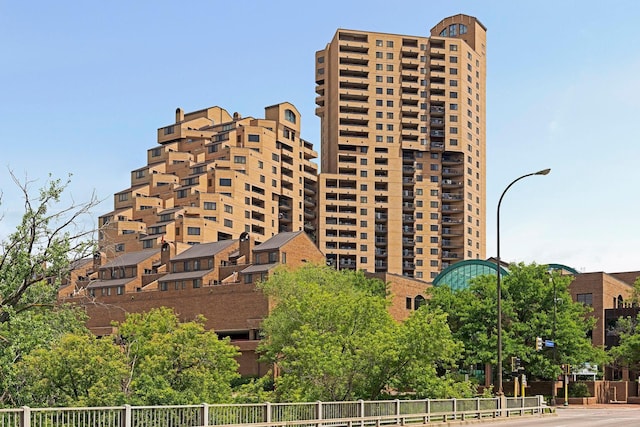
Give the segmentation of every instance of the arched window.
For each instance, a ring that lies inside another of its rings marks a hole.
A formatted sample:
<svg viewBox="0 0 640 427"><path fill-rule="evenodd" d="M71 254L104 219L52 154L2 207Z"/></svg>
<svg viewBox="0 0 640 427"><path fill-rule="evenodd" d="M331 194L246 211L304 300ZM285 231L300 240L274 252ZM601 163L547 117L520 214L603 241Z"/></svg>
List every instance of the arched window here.
<svg viewBox="0 0 640 427"><path fill-rule="evenodd" d="M288 109L286 109L284 113L284 115L285 119L292 123L296 124L296 115L292 110Z"/></svg>
<svg viewBox="0 0 640 427"><path fill-rule="evenodd" d="M414 307L416 310L420 308L423 305L425 305L425 298L421 295L417 295L414 299Z"/></svg>
<svg viewBox="0 0 640 427"><path fill-rule="evenodd" d="M623 308L624 306L624 300L622 296L623 295L619 295L617 299L617 308Z"/></svg>

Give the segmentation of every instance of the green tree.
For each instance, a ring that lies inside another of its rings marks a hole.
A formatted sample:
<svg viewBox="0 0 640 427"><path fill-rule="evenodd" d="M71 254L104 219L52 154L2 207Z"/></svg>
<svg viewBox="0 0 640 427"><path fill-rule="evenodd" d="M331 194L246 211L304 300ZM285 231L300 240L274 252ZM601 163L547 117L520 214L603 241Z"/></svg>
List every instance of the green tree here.
<svg viewBox="0 0 640 427"><path fill-rule="evenodd" d="M0 236L0 391L0 405L17 405L20 385L16 378L15 364L34 349L45 348L65 333L81 330L84 318L81 312L56 305L56 298L61 278L66 276L72 261L84 257L92 248L92 231L83 231L82 219L89 215L98 202L93 196L87 203L79 204L72 202L64 204L61 198L69 182L51 178L37 191L32 191L33 181L20 181L11 173L12 180L18 187L23 197L24 211L14 231L7 236Z"/></svg>
<svg viewBox="0 0 640 427"><path fill-rule="evenodd" d="M127 378L128 372L126 360L120 348L110 339L98 339L90 333L84 334L66 334L48 348L38 348L27 355L16 366L23 384L21 392L22 404L34 406L109 406L122 404L126 401L123 386Z"/></svg>
<svg viewBox="0 0 640 427"><path fill-rule="evenodd" d="M636 371L640 369L640 335L636 318L627 317L618 319L616 325L615 332L619 338L619 345L611 348L609 353L617 364Z"/></svg>
<svg viewBox="0 0 640 427"><path fill-rule="evenodd" d="M378 280L365 278L363 273L309 265L294 271L279 268L261 287L277 304L262 325L266 336L260 347L265 360L277 364L276 395L278 399L288 401L372 399L381 397L390 387L415 388L420 385L420 392L428 393L434 389L426 385L437 376L437 366L444 366L455 357L459 348L451 338L443 316L439 317L419 310L420 314L403 325L395 322L387 311L386 286Z"/></svg>
<svg viewBox="0 0 640 427"><path fill-rule="evenodd" d="M231 400L231 382L239 376L237 363L235 357L239 354L236 347L230 344L229 339L219 340L215 333L204 329L204 319L200 318L190 322L180 322L176 314L169 308L158 308L145 313L130 313L124 322L118 325L118 338L121 342L127 359L130 373L126 389L129 403L140 405L183 404L193 404L205 402L226 402Z"/></svg>
<svg viewBox="0 0 640 427"><path fill-rule="evenodd" d="M511 356L519 357L530 375L540 378L554 378L561 373L560 364L567 363L577 365L587 362L602 364L607 359L603 349L593 347L588 335L595 323L595 319L589 316L590 308L579 303L573 302L568 291L571 277L555 271L550 275L546 266L516 264L509 266L509 274L502 278L502 311L503 315L502 330L504 360L508 361ZM455 337L465 343L465 364L496 364L497 342L496 276L491 275L476 277L467 289L455 291L442 287L432 289L428 307L446 311L449 315L449 323ZM553 339L555 322L555 349L536 350L536 338ZM554 323L554 285L557 298L555 303L556 313ZM502 363L505 370L509 368L507 363Z"/></svg>

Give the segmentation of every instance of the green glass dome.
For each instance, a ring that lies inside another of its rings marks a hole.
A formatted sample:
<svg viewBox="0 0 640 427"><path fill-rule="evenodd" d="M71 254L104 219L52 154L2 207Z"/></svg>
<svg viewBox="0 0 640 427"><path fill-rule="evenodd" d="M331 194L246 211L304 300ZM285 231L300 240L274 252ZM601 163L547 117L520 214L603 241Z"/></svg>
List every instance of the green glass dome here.
<svg viewBox="0 0 640 427"><path fill-rule="evenodd" d="M458 262L448 267L435 277L432 283L433 286L448 286L454 290L466 289L469 284L469 280L480 275L496 275L497 268L495 262L475 259L471 259ZM553 263L548 265L549 270L563 270L571 274L579 274L579 272L572 268L565 265ZM501 266L501 276L509 275L509 270Z"/></svg>

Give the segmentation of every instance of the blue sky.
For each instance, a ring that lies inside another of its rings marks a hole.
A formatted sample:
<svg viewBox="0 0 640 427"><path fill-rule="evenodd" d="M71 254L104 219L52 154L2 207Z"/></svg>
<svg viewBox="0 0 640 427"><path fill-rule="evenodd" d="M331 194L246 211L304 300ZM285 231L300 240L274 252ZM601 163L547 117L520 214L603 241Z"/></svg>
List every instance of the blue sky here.
<svg viewBox="0 0 640 427"><path fill-rule="evenodd" d="M293 102L302 113L302 136L319 147L319 119L314 116L314 52L324 47L338 27L425 36L442 18L462 12L477 17L488 29L487 136L487 256L496 255L496 203L505 186L520 175L551 167L549 176L527 178L510 189L501 206L501 257L512 262L563 263L582 271L640 271L640 239L638 183L640 84L640 1L512 1L449 0L381 1L255 1L233 2L205 1L0 1L0 144L0 189L2 193L0 237L7 235L23 206L8 171L42 184L49 173L61 178L73 174L68 196L80 202L95 192L103 201L94 217L111 210L113 193L129 187L130 171L146 164L146 150L154 146L156 129L172 122L176 106L191 111L215 105L246 116L263 117L264 107L283 101Z"/></svg>

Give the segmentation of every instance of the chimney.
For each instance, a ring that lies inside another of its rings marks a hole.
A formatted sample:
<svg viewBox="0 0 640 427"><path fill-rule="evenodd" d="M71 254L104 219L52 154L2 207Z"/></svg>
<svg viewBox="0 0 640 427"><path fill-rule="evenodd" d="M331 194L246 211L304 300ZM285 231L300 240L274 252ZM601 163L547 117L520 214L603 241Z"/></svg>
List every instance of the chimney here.
<svg viewBox="0 0 640 427"><path fill-rule="evenodd" d="M181 108L177 108L176 111L176 123L180 123L180 122L184 121L184 113L182 109Z"/></svg>
<svg viewBox="0 0 640 427"><path fill-rule="evenodd" d="M244 257L247 265L252 264L253 239L247 232L243 232L240 236L239 241L239 251L240 257Z"/></svg>
<svg viewBox="0 0 640 427"><path fill-rule="evenodd" d="M175 255L174 250L172 250L171 246L168 242L164 241L163 242L161 246L161 265L166 265L168 269L168 266L171 258Z"/></svg>
<svg viewBox="0 0 640 427"><path fill-rule="evenodd" d="M94 272L99 270L99 269L102 264L103 258L103 254L100 252L95 252L93 255L93 270Z"/></svg>

